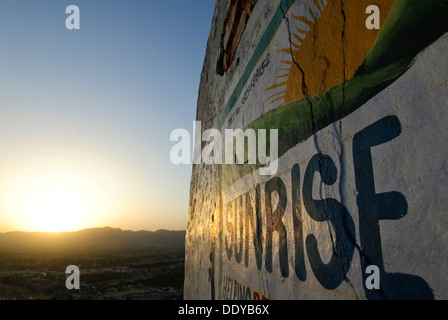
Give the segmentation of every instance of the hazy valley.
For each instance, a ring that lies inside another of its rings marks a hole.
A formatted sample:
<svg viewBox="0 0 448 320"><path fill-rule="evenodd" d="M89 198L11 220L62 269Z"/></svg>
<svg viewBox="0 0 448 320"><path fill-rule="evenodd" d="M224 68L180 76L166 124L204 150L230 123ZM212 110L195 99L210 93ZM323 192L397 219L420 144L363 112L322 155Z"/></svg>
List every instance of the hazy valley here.
<svg viewBox="0 0 448 320"><path fill-rule="evenodd" d="M150 300L167 299L183 299L184 262L184 247L185 231L175 231L159 230L155 232L145 231L127 231L111 228L95 228L72 232L54 233L22 232L0 233L0 299L146 299ZM77 265L80 270L80 289L68 290L65 285L67 275L65 271L68 265Z"/></svg>

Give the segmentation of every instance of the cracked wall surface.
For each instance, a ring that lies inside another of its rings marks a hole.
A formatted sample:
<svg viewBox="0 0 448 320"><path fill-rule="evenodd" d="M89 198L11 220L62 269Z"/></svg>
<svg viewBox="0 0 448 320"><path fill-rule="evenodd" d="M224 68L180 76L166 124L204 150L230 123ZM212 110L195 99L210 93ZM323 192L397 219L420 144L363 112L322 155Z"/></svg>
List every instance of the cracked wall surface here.
<svg viewBox="0 0 448 320"><path fill-rule="evenodd" d="M231 0L217 0L202 73L196 119L201 122L201 133L208 129L266 130L269 150L271 129L278 130L278 157L274 161L278 169L272 175L263 175L261 170L272 164L194 164L192 173L186 249L185 280L185 299L447 299L448 210L448 130L447 124L448 48L448 4L446 0L423 1L401 0ZM368 29L365 22L369 15L365 9L370 5L378 6L380 29ZM380 288L371 288L372 279L369 266L376 266ZM202 139L201 150L210 145L210 141Z"/></svg>

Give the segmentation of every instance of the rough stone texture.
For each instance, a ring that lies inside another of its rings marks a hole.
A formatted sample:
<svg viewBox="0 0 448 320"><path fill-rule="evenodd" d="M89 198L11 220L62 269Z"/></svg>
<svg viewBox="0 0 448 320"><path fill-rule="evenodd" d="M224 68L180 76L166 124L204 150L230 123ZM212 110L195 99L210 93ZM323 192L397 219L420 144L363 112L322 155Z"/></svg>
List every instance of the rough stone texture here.
<svg viewBox="0 0 448 320"><path fill-rule="evenodd" d="M217 0L201 78L197 114L203 132L208 129L278 129L278 161L273 161L278 167L273 175L261 175L261 164L194 164L192 173L188 225L186 241L185 299L447 299L448 209L447 97L448 75L447 3L443 0L420 2L409 0L274 0ZM380 13L380 30L368 30L365 25L367 5L378 5ZM372 278L366 268L372 265L377 267L380 289L369 289ZM212 143L203 140L201 149Z"/></svg>

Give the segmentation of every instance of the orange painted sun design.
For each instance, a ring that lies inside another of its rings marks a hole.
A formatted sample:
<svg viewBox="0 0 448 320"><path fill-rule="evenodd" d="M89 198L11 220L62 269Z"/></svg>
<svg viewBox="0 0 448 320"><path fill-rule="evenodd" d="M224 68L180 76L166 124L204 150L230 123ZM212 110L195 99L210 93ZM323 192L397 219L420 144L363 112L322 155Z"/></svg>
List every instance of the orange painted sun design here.
<svg viewBox="0 0 448 320"><path fill-rule="evenodd" d="M382 25L395 0L306 0L306 7L304 15L297 15L291 14L285 21L288 27L289 41L290 46L279 51L287 54L287 58L280 62L285 66L278 69L280 74L276 77L276 82L264 91L272 93L267 100L270 104L279 103L287 103L300 100L307 96L312 96L328 90L342 83L352 77L374 45L380 30L368 30L364 24L367 18L366 9L369 5L377 5L380 10L380 21Z"/></svg>

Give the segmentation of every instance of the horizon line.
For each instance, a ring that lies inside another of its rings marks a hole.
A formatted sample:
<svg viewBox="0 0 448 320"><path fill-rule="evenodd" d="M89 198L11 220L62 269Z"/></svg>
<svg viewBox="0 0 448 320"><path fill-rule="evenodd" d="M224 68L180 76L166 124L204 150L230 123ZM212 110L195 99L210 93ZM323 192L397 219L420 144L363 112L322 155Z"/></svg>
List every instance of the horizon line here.
<svg viewBox="0 0 448 320"><path fill-rule="evenodd" d="M163 228L154 230L155 231L143 229L136 230L124 229L117 227L103 226L105 227L89 227L81 229L69 231L36 231L38 230L31 231L19 230L0 232L0 234L15 233L44 233L53 234L72 233L79 232L87 230L100 229L113 229L122 231L127 232L125 231L136 232L156 232L160 231L179 232L186 231L186 229L167 229Z"/></svg>

